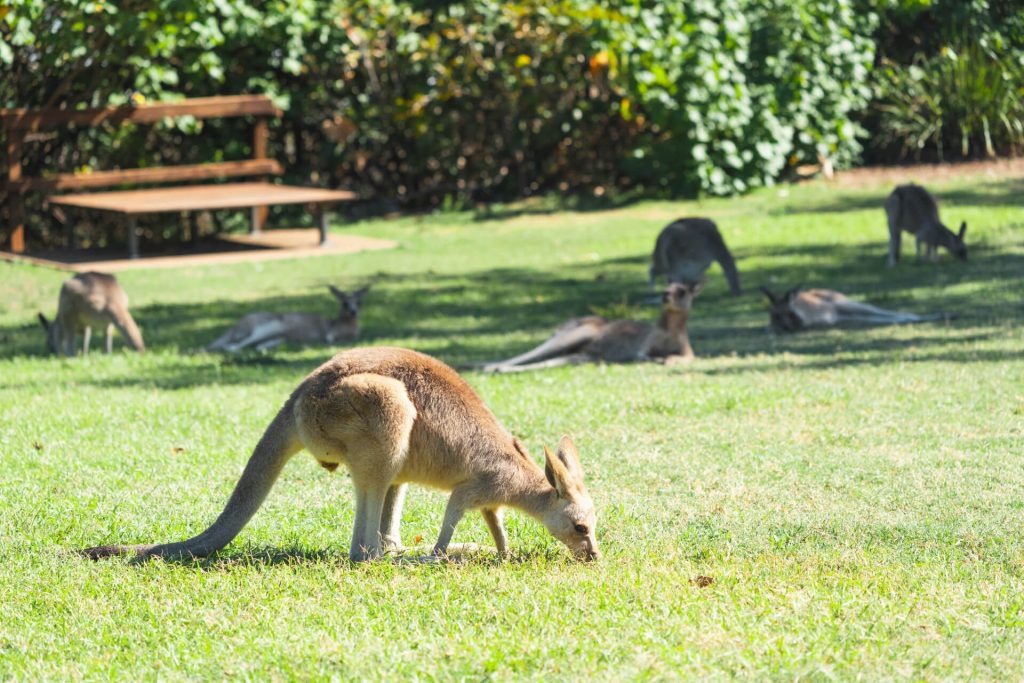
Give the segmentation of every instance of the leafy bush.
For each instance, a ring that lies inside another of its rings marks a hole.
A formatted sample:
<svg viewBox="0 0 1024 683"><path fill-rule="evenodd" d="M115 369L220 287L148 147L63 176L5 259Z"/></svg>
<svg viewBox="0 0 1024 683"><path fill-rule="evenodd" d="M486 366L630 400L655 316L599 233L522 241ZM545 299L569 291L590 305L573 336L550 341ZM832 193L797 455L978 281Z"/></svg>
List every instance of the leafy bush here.
<svg viewBox="0 0 1024 683"><path fill-rule="evenodd" d="M272 129L271 153L286 162L290 180L353 187L367 196L422 206L454 201L502 199L542 192L637 186L659 192L728 194L771 182L791 163L826 155L841 163L855 159L859 149L852 113L864 106L872 48L873 13L853 13L849 0L681 0L671 3L619 0L424 3L418 0L288 0L255 4L241 0L159 0L113 4L107 0L13 0L0 11L0 106L98 106L121 103L134 91L151 100L266 91L287 113ZM28 173L239 158L249 153L244 121L179 121L150 127L62 130L28 146Z"/></svg>
<svg viewBox="0 0 1024 683"><path fill-rule="evenodd" d="M886 64L880 71L877 108L880 113L878 131L879 143L898 149L902 155L911 154L918 159L926 149L934 149L939 160L946 158L948 149L958 152L961 157L1019 153L1024 147L1024 68L1007 57L991 53L977 46L973 46L958 53L948 49L930 59L919 58L909 65Z"/></svg>

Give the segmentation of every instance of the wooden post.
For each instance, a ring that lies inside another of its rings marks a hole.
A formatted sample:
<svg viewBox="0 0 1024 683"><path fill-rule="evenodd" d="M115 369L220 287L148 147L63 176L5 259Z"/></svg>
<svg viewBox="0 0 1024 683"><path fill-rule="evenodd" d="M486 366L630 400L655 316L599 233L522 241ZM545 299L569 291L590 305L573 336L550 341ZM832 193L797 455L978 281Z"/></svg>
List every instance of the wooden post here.
<svg viewBox="0 0 1024 683"><path fill-rule="evenodd" d="M267 159L267 144L269 132L268 121L263 117L257 117L254 127L253 144L253 160ZM258 234L265 226L268 214L268 206L253 207L250 228L250 234ZM259 176L254 179L261 182L267 182L267 176Z"/></svg>
<svg viewBox="0 0 1024 683"><path fill-rule="evenodd" d="M22 178L21 157L21 150L23 135L22 131L7 130L6 158L8 165L8 173L7 178L9 187L8 208L8 214L10 237L10 246L13 253L23 253L25 249L25 235L24 206L21 188L19 184Z"/></svg>
<svg viewBox="0 0 1024 683"><path fill-rule="evenodd" d="M128 233L128 254L130 259L135 259L139 258L138 234L137 229L137 220L134 215L129 215L126 220Z"/></svg>

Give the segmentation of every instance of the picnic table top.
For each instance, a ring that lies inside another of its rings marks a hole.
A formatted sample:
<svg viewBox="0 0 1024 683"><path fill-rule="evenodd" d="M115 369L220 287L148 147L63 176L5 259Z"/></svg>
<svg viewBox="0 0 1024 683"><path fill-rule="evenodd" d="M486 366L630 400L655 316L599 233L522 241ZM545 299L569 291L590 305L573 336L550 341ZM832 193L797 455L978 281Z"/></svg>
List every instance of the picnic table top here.
<svg viewBox="0 0 1024 683"><path fill-rule="evenodd" d="M254 207L287 204L320 203L335 203L353 200L357 196L350 191L280 185L263 182L250 182L209 185L177 186L151 189L58 195L48 198L51 204L104 210L125 215L135 215L155 213Z"/></svg>

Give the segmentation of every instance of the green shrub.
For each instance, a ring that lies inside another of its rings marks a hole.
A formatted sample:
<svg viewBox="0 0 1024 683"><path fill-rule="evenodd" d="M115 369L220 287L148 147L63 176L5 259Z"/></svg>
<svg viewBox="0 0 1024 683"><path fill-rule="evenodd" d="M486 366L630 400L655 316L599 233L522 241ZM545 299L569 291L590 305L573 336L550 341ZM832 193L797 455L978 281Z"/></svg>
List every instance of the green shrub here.
<svg viewBox="0 0 1024 683"><path fill-rule="evenodd" d="M962 157L1019 153L1024 147L1024 68L1012 58L987 51L978 46L972 46L959 52L949 49L932 58L919 58L909 65L887 63L879 71L877 108L878 112L878 142L919 159L927 151L934 150L939 160L946 159L950 151Z"/></svg>

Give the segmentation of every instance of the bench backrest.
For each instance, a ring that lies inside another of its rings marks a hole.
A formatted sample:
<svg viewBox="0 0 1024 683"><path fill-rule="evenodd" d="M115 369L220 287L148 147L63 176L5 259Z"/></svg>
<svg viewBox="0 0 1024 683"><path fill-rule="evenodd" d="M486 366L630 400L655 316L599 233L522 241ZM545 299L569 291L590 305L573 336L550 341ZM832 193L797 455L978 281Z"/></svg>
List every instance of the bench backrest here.
<svg viewBox="0 0 1024 683"><path fill-rule="evenodd" d="M18 252L24 249L24 213L21 195L29 191L51 191L107 187L129 183L155 183L203 180L230 177L279 175L283 170L276 160L267 158L268 119L282 115L269 98L261 95L232 96L186 99L181 101L88 109L0 109L0 129L5 139L6 182L0 183L0 196L7 195L7 210L12 250ZM156 123L166 118L188 116L201 119L251 116L255 118L251 160L63 174L34 178L23 178L22 163L22 148L27 136L40 131L58 129L69 125L92 126L108 123Z"/></svg>

